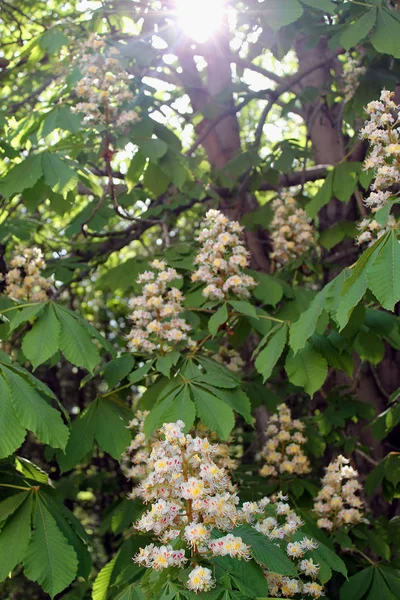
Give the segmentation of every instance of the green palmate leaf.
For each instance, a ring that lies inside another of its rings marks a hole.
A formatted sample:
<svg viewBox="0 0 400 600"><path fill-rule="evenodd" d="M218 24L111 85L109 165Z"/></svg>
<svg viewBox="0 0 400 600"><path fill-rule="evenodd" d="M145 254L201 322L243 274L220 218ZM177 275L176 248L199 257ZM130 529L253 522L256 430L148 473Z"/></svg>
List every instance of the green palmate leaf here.
<svg viewBox="0 0 400 600"><path fill-rule="evenodd" d="M235 412L243 416L247 422L247 423L252 424L251 407L250 400L243 390L239 387L233 389L231 388L225 389L219 386L218 387L211 385L208 383L201 383L200 386L216 396L231 407Z"/></svg>
<svg viewBox="0 0 400 600"><path fill-rule="evenodd" d="M74 516L62 503L57 500L52 490L40 491L41 497L47 508L55 520L59 529L66 539L69 545L73 547L78 559L78 563L77 576L87 579L90 573L92 565L90 554L83 540L88 540L88 536L78 520Z"/></svg>
<svg viewBox="0 0 400 600"><path fill-rule="evenodd" d="M316 9L321 10L330 14L334 13L335 8L335 4L329 0L302 0L302 3L305 4L310 7Z"/></svg>
<svg viewBox="0 0 400 600"><path fill-rule="evenodd" d="M319 542L317 549L313 550L313 554L315 553L316 560L326 563L330 569L340 573L345 577L347 577L347 569L345 564L341 558L334 551L329 548L323 543ZM298 539L301 539L301 537L298 533Z"/></svg>
<svg viewBox="0 0 400 600"><path fill-rule="evenodd" d="M376 27L371 39L372 44L377 51L380 52L392 55L396 58L400 58L400 38L399 34L400 30L400 22L388 11L383 7L379 7Z"/></svg>
<svg viewBox="0 0 400 600"><path fill-rule="evenodd" d="M340 352L331 342L328 338L317 334L313 334L315 335L311 338L311 342L316 351L323 355L329 365L337 369L345 371L350 376L352 375L354 367L352 356L347 351Z"/></svg>
<svg viewBox="0 0 400 600"><path fill-rule="evenodd" d="M32 493L27 493L22 503L8 519L0 532L0 581L3 581L15 567L23 558L28 545L31 528L32 497Z"/></svg>
<svg viewBox="0 0 400 600"><path fill-rule="evenodd" d="M146 156L142 152L138 151L132 158L127 172L125 178L127 185L128 192L129 194L136 185L137 185L141 175L142 175L146 162Z"/></svg>
<svg viewBox="0 0 400 600"><path fill-rule="evenodd" d="M89 371L93 371L94 368L98 363L100 359L99 352L93 343L89 334L85 327L80 324L70 313L55 304L54 306L56 313L61 325L60 346L60 350L69 361L75 365L87 368Z"/></svg>
<svg viewBox="0 0 400 600"><path fill-rule="evenodd" d="M379 251L374 259L368 267L367 274L367 281L369 287L383 308L393 311L396 304L400 299L400 243L397 239L395 231L392 230L389 235L385 244L380 247Z"/></svg>
<svg viewBox="0 0 400 600"><path fill-rule="evenodd" d="M36 481L40 483L44 483L47 485L51 485L51 483L48 474L42 469L27 459L20 456L15 458L15 468L17 472L30 479Z"/></svg>
<svg viewBox="0 0 400 600"><path fill-rule="evenodd" d="M57 448L65 448L68 438L69 433L67 428L63 423L59 412L50 406L46 400L37 392L33 386L11 368L2 364L1 369L2 373L8 386L8 396L20 423L24 427L34 432L41 441Z"/></svg>
<svg viewBox="0 0 400 600"><path fill-rule="evenodd" d="M285 369L291 383L304 388L307 393L311 396L322 386L326 378L328 371L327 363L324 357L314 350L313 346L308 342L306 346L295 355L291 351L288 355L285 365Z"/></svg>
<svg viewBox="0 0 400 600"><path fill-rule="evenodd" d="M366 600L374 600L380 598L387 600L398 600L398 595L393 593L388 585L379 568L375 568L371 587Z"/></svg>
<svg viewBox="0 0 400 600"><path fill-rule="evenodd" d="M324 183L316 195L306 206L306 212L310 218L315 218L321 208L326 205L330 201L333 196L333 183L334 171L330 171L327 176Z"/></svg>
<svg viewBox="0 0 400 600"><path fill-rule="evenodd" d="M215 431L224 441L228 437L234 426L235 421L232 409L225 403L220 400L214 395L203 389L197 386L192 386L192 393L196 408L197 414L204 424L213 431Z"/></svg>
<svg viewBox="0 0 400 600"><path fill-rule="evenodd" d="M377 8L372 8L362 14L362 16L358 18L350 24L345 27L340 37L340 42L345 49L348 50L354 47L363 39L367 36L375 24L377 17Z"/></svg>
<svg viewBox="0 0 400 600"><path fill-rule="evenodd" d="M163 421L163 415L171 406L177 394L181 392L183 385L175 380L170 380L170 385L165 387L161 396L158 396L157 391L152 397L153 402L145 407L150 410L150 414L146 418L144 425L144 431L146 436L150 436L154 431L156 429L162 425ZM148 392L152 393L154 388L150 387Z"/></svg>
<svg viewBox="0 0 400 600"><path fill-rule="evenodd" d="M57 525L56 521L40 497L38 496L33 521L34 529L24 559L24 571L27 578L37 582L52 598L67 587L76 576L78 565L78 561L75 551Z"/></svg>
<svg viewBox="0 0 400 600"><path fill-rule="evenodd" d="M263 20L274 30L276 31L287 25L296 21L303 15L303 8L298 0L284 0L280 2L277 0L261 3Z"/></svg>
<svg viewBox="0 0 400 600"><path fill-rule="evenodd" d="M234 308L234 310L241 314L257 319L258 319L258 316L255 307L249 302L237 300L232 300L228 303Z"/></svg>
<svg viewBox="0 0 400 600"><path fill-rule="evenodd" d="M349 201L357 186L358 174L361 169L361 163L355 162L347 162L339 164L334 170L333 183L333 195L343 202L347 202Z"/></svg>
<svg viewBox="0 0 400 600"><path fill-rule="evenodd" d="M121 455L130 443L131 439L131 434L127 428L129 421L133 416L131 411L116 399L109 398L100 398L97 400L96 413L96 419L95 438L101 449L108 453L118 461Z"/></svg>
<svg viewBox="0 0 400 600"><path fill-rule="evenodd" d="M20 310L16 310L14 315L10 320L10 332L17 328L21 324L33 318L39 314L45 304L43 303L38 303L33 306L29 306L25 307L22 306Z"/></svg>
<svg viewBox="0 0 400 600"><path fill-rule="evenodd" d="M185 384L172 401L166 403L165 410L161 413L156 428L167 422L175 422L178 420L182 420L185 424L185 431L189 431L193 424L196 416L196 408L190 396L189 386Z"/></svg>
<svg viewBox="0 0 400 600"><path fill-rule="evenodd" d="M21 492L7 498L0 503L0 523L6 520L10 515L14 513L19 506L27 499L28 492Z"/></svg>
<svg viewBox="0 0 400 600"><path fill-rule="evenodd" d="M283 575L292 576L296 576L297 572L296 567L286 554L271 541L262 534L254 529L249 525L243 525L234 529L234 534L242 538L245 543L250 545L252 554L257 561L271 571Z"/></svg>
<svg viewBox="0 0 400 600"><path fill-rule="evenodd" d="M281 324L277 326L267 334L267 342L265 347L259 354L255 362L255 366L258 372L262 374L264 382L269 378L275 365L279 359L285 346L287 338L287 331L288 329L286 324Z"/></svg>
<svg viewBox="0 0 400 600"><path fill-rule="evenodd" d="M2 180L0 180L0 194L7 198L28 188L33 187L36 182L40 179L43 173L42 168L42 160L40 155L33 155L28 157L22 162L11 168Z"/></svg>
<svg viewBox="0 0 400 600"><path fill-rule="evenodd" d="M279 303L283 295L283 289L280 283L273 276L251 270L251 274L258 284L254 290L254 296L259 300L268 305L275 306Z"/></svg>
<svg viewBox="0 0 400 600"><path fill-rule="evenodd" d="M196 372L196 380L208 383L214 386L225 388L236 388L240 383L240 379L231 371L221 364L217 363L212 360L203 357L199 358L199 362L207 373Z"/></svg>
<svg viewBox="0 0 400 600"><path fill-rule="evenodd" d="M102 398L98 398L72 423L70 437L64 453L58 453L57 458L62 471L70 470L91 451L95 440L103 450L118 460L123 452L130 443L131 436L127 426L133 415L131 411L117 400L109 396Z"/></svg>
<svg viewBox="0 0 400 600"><path fill-rule="evenodd" d="M166 355L161 357L157 359L156 364L156 369L165 376L169 378L170 376L171 369L178 361L180 357L180 353L177 351L169 351Z"/></svg>
<svg viewBox="0 0 400 600"><path fill-rule="evenodd" d="M329 250L342 241L346 237L352 238L352 239L356 237L358 231L355 223L351 221L342 221L337 223L331 227L325 230L320 234L319 239L320 244L325 248Z"/></svg>
<svg viewBox="0 0 400 600"><path fill-rule="evenodd" d="M133 384L134 384L144 379L151 369L153 365L154 361L155 360L153 360L146 363L142 366L134 371L129 375L129 381Z"/></svg>
<svg viewBox="0 0 400 600"><path fill-rule="evenodd" d="M218 309L210 318L208 324L208 328L211 333L214 337L218 331L220 326L224 324L228 319L228 314L227 303L223 303Z"/></svg>
<svg viewBox="0 0 400 600"><path fill-rule="evenodd" d="M229 557L220 557L212 559L216 565L221 574L227 573L232 580L237 588L244 594L246 598L264 598L268 592L267 582L264 575L258 564L253 560L248 562L235 560ZM216 598L226 598L220 595Z"/></svg>
<svg viewBox="0 0 400 600"><path fill-rule="evenodd" d="M50 359L58 350L61 327L51 302L46 307L43 313L35 323L31 330L24 336L22 344L22 349L25 355L32 364L34 368Z"/></svg>
<svg viewBox="0 0 400 600"><path fill-rule="evenodd" d="M113 573L116 561L117 561L117 555L101 569L96 578L93 585L92 596L92 600L106 600L108 595L108 591Z"/></svg>
<svg viewBox="0 0 400 600"><path fill-rule="evenodd" d="M336 320L342 330L347 325L352 311L364 296L368 286L366 275L369 266L373 261L380 250L381 246L387 241L388 234L386 234L366 250L357 261L351 271L351 275L344 281L341 293L341 298L336 311Z"/></svg>
<svg viewBox="0 0 400 600"><path fill-rule="evenodd" d="M57 154L43 153L42 158L43 171L45 183L55 192L65 196L67 193L75 188L78 182L78 175L76 171L70 167L68 161L59 157Z"/></svg>
<svg viewBox="0 0 400 600"><path fill-rule="evenodd" d="M125 354L108 363L104 369L104 376L110 388L115 387L119 381L123 379L132 371L134 364L133 358L131 354Z"/></svg>
<svg viewBox="0 0 400 600"><path fill-rule="evenodd" d="M142 154L153 162L157 162L159 158L165 155L168 149L167 145L163 140L153 138L145 140L137 139L137 144L139 147Z"/></svg>
<svg viewBox="0 0 400 600"><path fill-rule="evenodd" d="M364 488L365 486L365 491L367 495L372 495L377 488L381 483L385 476L385 459L380 463L370 472L365 481Z"/></svg>
<svg viewBox="0 0 400 600"><path fill-rule="evenodd" d="M42 34L39 39L39 43L42 48L51 54L58 53L63 46L68 44L69 40L59 27L53 27Z"/></svg>
<svg viewBox="0 0 400 600"><path fill-rule="evenodd" d="M385 351L385 347L382 341L382 339L370 331L360 331L354 343L354 349L362 360L367 360L376 366L384 357Z"/></svg>
<svg viewBox="0 0 400 600"><path fill-rule="evenodd" d="M8 387L4 378L0 375L0 459L10 455L22 445L26 435L25 427L22 426L15 411L14 407L11 401Z"/></svg>
<svg viewBox="0 0 400 600"><path fill-rule="evenodd" d="M157 165L153 162L149 162L146 169L143 180L143 186L156 196L163 194L167 189L170 183L170 177L166 175L164 171Z"/></svg>
<svg viewBox="0 0 400 600"><path fill-rule="evenodd" d="M318 321L324 309L328 308L330 296L338 282L336 277L318 293L311 302L307 310L301 314L298 320L290 326L289 342L294 354L304 347L307 341L313 334L317 327Z"/></svg>
<svg viewBox="0 0 400 600"><path fill-rule="evenodd" d="M143 593L139 587L135 584L131 584L131 585L115 597L115 600L145 600L145 597Z"/></svg>

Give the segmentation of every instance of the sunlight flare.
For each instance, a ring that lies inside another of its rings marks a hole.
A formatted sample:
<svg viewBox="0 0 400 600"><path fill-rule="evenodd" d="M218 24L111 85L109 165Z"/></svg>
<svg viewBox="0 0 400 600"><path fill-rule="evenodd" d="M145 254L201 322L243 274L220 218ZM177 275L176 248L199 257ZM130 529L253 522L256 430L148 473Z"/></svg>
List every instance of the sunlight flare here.
<svg viewBox="0 0 400 600"><path fill-rule="evenodd" d="M196 41L202 43L206 41L216 33L220 27L222 22L224 10L224 0L177 0L176 3L178 19L180 26L185 33Z"/></svg>

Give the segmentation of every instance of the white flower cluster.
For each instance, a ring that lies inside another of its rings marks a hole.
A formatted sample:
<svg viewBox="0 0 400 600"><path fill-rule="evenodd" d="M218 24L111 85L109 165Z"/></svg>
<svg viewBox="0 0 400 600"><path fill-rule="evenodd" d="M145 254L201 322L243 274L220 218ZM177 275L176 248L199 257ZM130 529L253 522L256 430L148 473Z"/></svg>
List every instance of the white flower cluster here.
<svg viewBox="0 0 400 600"><path fill-rule="evenodd" d="M126 478L132 481L134 486L128 497L132 500L137 497L138 485L148 474L148 462L154 444L157 440L157 436L153 435L146 438L144 431L144 422L150 411L142 411L138 410L135 414L134 419L130 420L128 428L135 431L135 435L126 451L121 455L120 466L122 472ZM214 447L215 451L213 455L213 459L217 466L232 472L239 466L243 448L242 444L231 444L229 439L227 443L223 442L217 443ZM211 439L217 439L216 434L208 429L199 422L195 430L196 436L202 438L208 437Z"/></svg>
<svg viewBox="0 0 400 600"><path fill-rule="evenodd" d="M342 74L344 99L346 103L353 97L358 86L360 78L365 74L366 68L362 66L360 60L352 57L350 54L346 53L346 61L343 68L343 76Z"/></svg>
<svg viewBox="0 0 400 600"><path fill-rule="evenodd" d="M302 447L308 439L303 435L304 425L299 419L292 419L290 410L284 402L276 408L278 412L270 417L270 423L266 430L267 440L260 456L266 461L259 473L266 477L270 476L275 477L279 475L305 474L310 472L310 463L304 452Z"/></svg>
<svg viewBox="0 0 400 600"><path fill-rule="evenodd" d="M244 273L243 269L248 266L249 258L249 253L241 242L243 228L238 222L227 219L220 211L211 209L207 212L204 220L201 225L201 231L196 240L200 242L202 246L194 261L198 268L192 275L192 282L202 282L207 283L202 293L205 297L214 300L225 300L229 295L247 299L250 295L250 290L255 287L256 283L252 277Z"/></svg>
<svg viewBox="0 0 400 600"><path fill-rule="evenodd" d="M147 462L148 474L138 487L138 496L152 505L135 524L136 529L143 532L153 532L163 545L159 547L151 544L141 549L134 559L140 565L157 570L173 566L181 567L189 560L194 567L188 575L187 587L196 592L207 591L215 585L211 569L199 564L208 561L214 556L225 556L247 560L251 560L251 547L232 531L238 524L247 523L279 545L283 544L288 556L296 560L304 557L305 553L316 548L316 542L305 537L298 542L290 542L290 538L303 523L286 502L287 498L280 493L271 500L266 497L257 502L246 502L239 508L239 499L226 471L215 463L214 458L218 451L217 446L210 444L207 439L183 434L184 422L164 424L160 431L162 439L152 444L152 451ZM319 565L307 566L303 559L303 566L298 565L299 575L316 577ZM301 589L317 598L323 593L307 592L306 584L298 583ZM211 537L214 528L223 533L220 537ZM173 548L175 541L179 541L179 552ZM183 543L190 555L182 548Z"/></svg>
<svg viewBox="0 0 400 600"><path fill-rule="evenodd" d="M314 598L319 598L324 595L323 587L315 581L303 583L300 580L283 576L278 574L271 573L267 573L267 578L269 589L269 594L273 597L283 597L290 598L301 592ZM314 564L312 559L300 561L300 570L304 570L304 574L314 576L319 574L319 565Z"/></svg>
<svg viewBox="0 0 400 600"><path fill-rule="evenodd" d="M380 101L374 101L369 103L366 108L369 118L364 127L360 132L360 137L369 141L371 150L364 162L364 170L374 169L375 178L371 186L372 193L365 199L365 203L373 213L384 207L391 196L396 195L392 188L400 183L400 140L399 115L400 107L395 104L392 99L395 93L383 90L380 97ZM383 226L374 219L363 219L358 226L361 232L357 240L358 245L366 242L372 243L390 229L396 226L396 219L390 214L387 221Z"/></svg>
<svg viewBox="0 0 400 600"><path fill-rule="evenodd" d="M356 493L363 488L357 479L358 475L357 471L348 464L351 462L340 454L334 461L329 464L322 480L323 486L315 499L314 506L314 512L320 517L317 523L319 527L329 530L333 530L339 527L357 524L363 519L363 501Z"/></svg>
<svg viewBox="0 0 400 600"><path fill-rule="evenodd" d="M10 262L11 269L7 273L4 278L6 283L5 294L17 300L27 300L35 302L41 302L47 300L47 294L51 286L51 282L41 275L41 271L46 267L42 251L36 247L24 249L20 254L15 255Z"/></svg>
<svg viewBox="0 0 400 600"><path fill-rule="evenodd" d="M115 47L107 47L106 42L97 35L93 34L83 46L84 51L79 60L79 68L84 77L75 85L75 91L78 97L82 97L86 100L75 105L76 110L85 114L85 121L90 122L103 123L108 126L121 127L128 123L134 122L137 118L136 112L132 110L121 110L121 106L133 99L133 95L129 88L129 77L118 58L119 50Z"/></svg>
<svg viewBox="0 0 400 600"><path fill-rule="evenodd" d="M146 464L151 450L152 438L146 439L144 431L144 422L150 411L143 411L137 410L134 417L129 424L129 429L136 431L135 435L126 451L121 457L121 470L127 479L132 480L137 484L141 480L145 478L147 474ZM136 498L136 489L135 486L129 496L130 500Z"/></svg>
<svg viewBox="0 0 400 600"><path fill-rule="evenodd" d="M229 370L236 373L241 371L245 364L239 353L233 348L229 348L225 346L220 346L217 353L212 355L212 359L216 362L225 366Z"/></svg>
<svg viewBox="0 0 400 600"><path fill-rule="evenodd" d="M134 325L128 336L128 345L133 352L141 351L149 353L158 348L162 353L172 349L179 343L185 340L190 345L187 333L192 327L183 319L178 316L183 311L182 302L184 298L180 290L169 285L172 281L181 277L175 269L167 267L166 262L156 259L149 264L156 272L146 271L137 277L137 282L143 286L141 295L133 298L131 304L133 311L130 317Z"/></svg>
<svg viewBox="0 0 400 600"><path fill-rule="evenodd" d="M282 193L280 197L276 198L272 203L274 214L271 225L271 238L273 249L270 257L282 266L301 257L306 254L317 250L317 246L314 229L305 211L297 206L296 200L288 193Z"/></svg>

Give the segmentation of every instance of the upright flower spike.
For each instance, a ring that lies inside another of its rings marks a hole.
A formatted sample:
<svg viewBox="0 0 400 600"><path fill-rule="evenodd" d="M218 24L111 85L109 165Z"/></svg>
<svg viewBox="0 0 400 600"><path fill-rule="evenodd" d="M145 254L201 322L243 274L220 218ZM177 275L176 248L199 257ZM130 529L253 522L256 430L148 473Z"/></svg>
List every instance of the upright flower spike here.
<svg viewBox="0 0 400 600"><path fill-rule="evenodd" d="M193 568L189 573L186 585L191 590L197 592L207 591L215 585L211 569L206 565L212 563L213 557L227 556L240 560L251 560L251 546L235 533L234 527L243 524L252 527L286 551L288 556L298 565L298 579L290 579L266 572L267 579L272 581L275 577L278 591L286 598L303 591L317 598L323 594L323 588L315 582L320 566L304 555L318 546L314 541L306 537L290 543L291 537L297 532L303 523L286 501L287 497L279 493L271 499L263 498L257 502L246 502L240 507L236 491L226 471L215 463L215 459L218 454L218 448L206 439L183 434L184 422L165 423L159 432L161 439L153 444L152 450L147 462L148 475L139 485L137 495L152 505L134 525L138 531L151 532L162 542L160 547L152 543L139 551L133 560L142 566L159 570L173 566L182 567L191 563ZM212 534L214 529L220 532L219 537ZM313 579L304 581L305 576Z"/></svg>
<svg viewBox="0 0 400 600"><path fill-rule="evenodd" d="M348 53L346 53L346 61L343 67L343 76L342 74L343 88L344 99L346 103L351 100L355 93L359 85L360 78L364 75L366 71L365 67L361 65L361 61L358 59L353 57Z"/></svg>
<svg viewBox="0 0 400 600"><path fill-rule="evenodd" d="M368 140L371 150L364 162L364 170L374 170L374 179L371 185L371 192L365 200L366 206L370 208L373 215L386 205L391 196L398 195L393 189L393 185L398 185L400 180L400 139L399 116L400 107L392 100L394 93L383 89L379 101L370 102L365 109L370 118L360 132L360 138ZM373 217L363 219L358 225L360 233L357 239L358 244L368 243L372 244L389 230L397 226L395 217L389 214L385 223L379 222Z"/></svg>
<svg viewBox="0 0 400 600"><path fill-rule="evenodd" d="M46 267L42 251L36 247L24 249L20 254L14 255L10 262L11 268L5 276L6 287L5 288L5 294L17 300L27 300L35 302L41 302L47 300L49 291L51 287L51 282L40 274Z"/></svg>
<svg viewBox="0 0 400 600"><path fill-rule="evenodd" d="M318 248L313 227L306 213L302 208L298 207L295 199L288 193L282 193L280 197L275 199L272 203L274 215L271 225L271 238L273 249L271 256L281 267L295 260L308 254L316 253Z"/></svg>
<svg viewBox="0 0 400 600"><path fill-rule="evenodd" d="M303 446L308 439L303 435L304 425L299 419L292 419L290 410L286 404L282 404L277 407L278 412L270 417L270 423L266 430L267 440L261 452L261 456L265 463L260 471L261 476L269 477L267 476L275 477L296 474L296 475L307 474L311 470L309 461L303 450Z"/></svg>
<svg viewBox="0 0 400 600"><path fill-rule="evenodd" d="M202 292L205 297L214 300L224 300L229 297L246 298L250 297L250 290L254 288L256 283L252 277L244 273L244 269L249 265L249 253L242 243L242 236L243 228L238 222L229 220L219 210L209 210L202 223L200 233L196 239L202 244L201 248L194 261L198 268L192 275L192 282L205 282L206 285Z"/></svg>
<svg viewBox="0 0 400 600"><path fill-rule="evenodd" d="M314 511L319 518L317 523L319 527L323 529L332 530L349 525L354 525L362 521L363 515L363 501L357 493L363 488L358 480L358 473L353 467L349 466L350 460L340 455L329 464L322 479L322 487L314 501Z"/></svg>
<svg viewBox="0 0 400 600"><path fill-rule="evenodd" d="M92 34L88 41L83 46L84 53L80 56L78 65L83 77L75 86L76 95L86 101L77 104L75 109L85 114L84 121L104 124L109 128L119 128L138 119L135 111L123 108L126 103L133 100L133 95L129 88L129 77L118 58L119 50L115 47L107 46L104 40L96 34Z"/></svg>
<svg viewBox="0 0 400 600"><path fill-rule="evenodd" d="M184 310L182 305L183 295L176 287L170 285L172 281L181 277L175 269L168 268L165 261L155 260L149 265L156 271L146 271L137 277L137 283L142 284L142 294L133 298L131 304L133 311L130 317L134 325L128 336L128 345L131 351L150 353L157 349L163 352L169 351L181 342L188 340L188 333L192 328L185 320L179 317L180 313Z"/></svg>
<svg viewBox="0 0 400 600"><path fill-rule="evenodd" d="M147 476L146 464L150 453L153 440L152 438L146 439L144 432L144 422L150 411L137 411L134 418L129 422L129 429L136 431L135 437L132 440L130 445L121 457L121 470L127 479L131 480L136 484ZM129 496L130 499L134 499L136 495L136 488L135 486Z"/></svg>

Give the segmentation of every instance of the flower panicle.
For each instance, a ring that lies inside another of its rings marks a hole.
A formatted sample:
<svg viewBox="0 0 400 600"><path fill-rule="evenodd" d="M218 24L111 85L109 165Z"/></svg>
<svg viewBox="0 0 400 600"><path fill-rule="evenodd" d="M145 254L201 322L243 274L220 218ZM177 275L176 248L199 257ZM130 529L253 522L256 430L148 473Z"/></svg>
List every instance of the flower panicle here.
<svg viewBox="0 0 400 600"><path fill-rule="evenodd" d="M23 249L21 252L15 254L10 261L10 268L4 277L5 281L5 294L17 300L28 300L34 302L42 302L47 300L49 291L51 287L51 281L41 275L46 266L42 251L37 247Z"/></svg>
<svg viewBox="0 0 400 600"><path fill-rule="evenodd" d="M322 487L315 499L314 504L314 511L319 518L317 523L320 528L331 531L339 527L344 527L350 525L354 525L361 522L363 518L363 502L361 498L358 494L363 489L358 480L358 473L353 467L349 465L350 460L340 455L329 464L322 479Z"/></svg>
<svg viewBox="0 0 400 600"><path fill-rule="evenodd" d="M132 298L131 303L133 310L130 316L133 326L127 337L128 345L132 352L152 353L157 349L164 353L172 349L182 341L191 346L191 341L188 337L188 332L193 328L179 315L184 311L182 303L184 299L183 294L170 282L182 278L175 269L168 267L165 261L155 259L149 265L155 271L146 271L138 276L137 283L142 286L142 294Z"/></svg>
<svg viewBox="0 0 400 600"><path fill-rule="evenodd" d="M380 100L370 102L365 109L369 117L364 126L360 131L360 137L368 141L371 149L369 154L364 162L363 170L374 170L374 177L371 187L371 192L365 200L365 205L371 210L372 216L362 220L357 224L360 231L357 240L358 245L366 243L370 245L391 229L397 227L397 222L394 216L389 214L385 222L375 219L374 214L385 206L394 194L393 186L398 185L400 178L400 139L399 116L400 106L393 101L394 93L384 89L380 96Z"/></svg>
<svg viewBox="0 0 400 600"><path fill-rule="evenodd" d="M83 77L76 83L75 92L78 98L85 99L76 105L75 110L84 113L84 120L89 123L104 124L108 127L120 128L137 120L138 116L134 110L123 107L128 103L132 101L134 97L129 88L130 80L129 76L118 57L120 53L117 47L108 45L98 34L92 34L83 47L83 52L79 59L78 65Z"/></svg>
<svg viewBox="0 0 400 600"><path fill-rule="evenodd" d="M266 430L267 440L261 452L261 458L266 461L259 473L265 477L275 477L296 474L305 474L309 473L311 469L309 460L304 453L303 447L307 440L303 433L304 425L299 419L292 419L291 412L287 405L283 403L276 408L278 412L270 417L270 422Z"/></svg>
<svg viewBox="0 0 400 600"><path fill-rule="evenodd" d="M272 202L272 206L274 214L271 224L271 238L273 249L270 257L281 267L307 254L319 252L314 229L306 213L302 208L298 207L295 199L288 193L283 193Z"/></svg>
<svg viewBox="0 0 400 600"><path fill-rule="evenodd" d="M202 245L194 261L197 266L191 277L193 282L205 282L206 284L202 292L205 297L214 300L225 300L229 297L236 297L244 300L250 296L250 290L254 288L256 284L255 280L244 272L249 263L249 253L242 243L242 236L243 228L237 221L231 221L218 210L211 209L206 213L205 218L202 222L200 232L196 239Z"/></svg>
<svg viewBox="0 0 400 600"><path fill-rule="evenodd" d="M161 547L151 544L141 549L134 559L140 565L158 570L174 566L183 567L189 560L195 567L189 572L186 586L195 593L211 589L216 583L209 568L205 566L213 557L224 556L246 561L252 558L252 548L235 530L236 526L246 524L276 543L284 546L289 557L295 561L301 561L298 566L298 588L318 599L323 593L322 587L315 582L320 567L305 555L317 547L317 543L305 536L298 541L290 542L290 538L300 529L302 522L287 502L287 497L280 493L270 499L265 497L258 501L246 502L240 507L236 489L232 484L228 473L214 461L219 448L206 439L184 433L185 425L181 420L174 423L165 423L159 431L158 437L147 460L148 475L141 483L138 490L138 496L151 506L134 525L136 530L154 534L161 542ZM311 577L311 581L302 581L303 577ZM178 552L174 546L180 547Z"/></svg>

